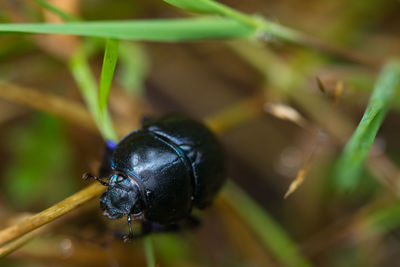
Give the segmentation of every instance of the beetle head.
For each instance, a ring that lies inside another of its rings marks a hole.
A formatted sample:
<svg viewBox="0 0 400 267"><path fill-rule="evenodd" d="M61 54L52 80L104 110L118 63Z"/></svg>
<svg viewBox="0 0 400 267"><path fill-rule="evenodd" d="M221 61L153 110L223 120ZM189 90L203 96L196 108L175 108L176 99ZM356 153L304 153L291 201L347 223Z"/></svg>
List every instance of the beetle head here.
<svg viewBox="0 0 400 267"><path fill-rule="evenodd" d="M139 216L142 212L142 202L140 193L138 185L131 179L127 176L123 174L119 173L114 173L110 176L108 189L103 194L100 199L100 206L105 216L111 219L116 219L120 218L124 215L128 214L132 214L135 216Z"/></svg>

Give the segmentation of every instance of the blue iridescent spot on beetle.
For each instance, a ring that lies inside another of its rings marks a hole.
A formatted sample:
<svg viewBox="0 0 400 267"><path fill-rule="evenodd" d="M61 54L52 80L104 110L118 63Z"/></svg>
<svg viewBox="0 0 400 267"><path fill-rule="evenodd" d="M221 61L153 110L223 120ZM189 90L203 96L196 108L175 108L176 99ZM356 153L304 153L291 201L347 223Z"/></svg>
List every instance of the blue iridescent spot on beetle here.
<svg viewBox="0 0 400 267"><path fill-rule="evenodd" d="M116 148L117 144L117 143L111 140L108 140L106 143L106 147L111 150L114 150Z"/></svg>
<svg viewBox="0 0 400 267"><path fill-rule="evenodd" d="M115 183L118 176L117 174L113 174L110 178L110 183Z"/></svg>

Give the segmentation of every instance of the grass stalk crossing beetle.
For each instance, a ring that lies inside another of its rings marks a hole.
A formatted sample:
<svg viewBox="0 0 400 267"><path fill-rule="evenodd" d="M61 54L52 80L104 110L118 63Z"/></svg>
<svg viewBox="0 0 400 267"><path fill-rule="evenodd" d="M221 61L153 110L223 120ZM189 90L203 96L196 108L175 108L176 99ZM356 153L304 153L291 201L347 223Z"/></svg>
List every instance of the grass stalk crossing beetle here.
<svg viewBox="0 0 400 267"><path fill-rule="evenodd" d="M222 148L218 140L212 132L201 123L189 118L181 116L168 116L157 119L148 119L143 122L142 129L131 132L118 143L107 142L107 148L109 152L105 154L100 170L100 177L108 177L108 183L90 174L84 174L83 179L94 178L103 185L108 187L106 191L100 198L100 206L105 216L111 219L118 219L126 214L129 227L129 235L124 239L129 239L133 237L131 226L132 217L143 222L165 226L190 218L192 209L197 208L202 209L209 206L225 181L224 162Z"/></svg>

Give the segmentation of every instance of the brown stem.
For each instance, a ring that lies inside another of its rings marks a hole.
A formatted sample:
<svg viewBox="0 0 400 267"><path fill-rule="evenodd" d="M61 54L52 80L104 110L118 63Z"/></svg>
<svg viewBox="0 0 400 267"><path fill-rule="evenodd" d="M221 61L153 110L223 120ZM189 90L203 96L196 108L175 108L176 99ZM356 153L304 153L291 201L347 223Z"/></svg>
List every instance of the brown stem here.
<svg viewBox="0 0 400 267"><path fill-rule="evenodd" d="M230 129L236 126L245 121L258 116L263 113L264 96L260 94L256 94L256 95L247 99L243 100L208 117L203 120L207 126L213 130L217 135L221 135Z"/></svg>
<svg viewBox="0 0 400 267"><path fill-rule="evenodd" d="M102 185L96 183L89 186L74 194L62 201L57 204L30 217L15 225L13 225L1 231L0 232L0 247L11 241L48 223L73 210L79 206L83 204L96 197L100 196L105 189Z"/></svg>
<svg viewBox="0 0 400 267"><path fill-rule="evenodd" d="M302 40L301 45L305 47L312 48L323 53L348 61L359 64L369 66L375 68L379 68L383 64L385 60L376 57L370 54L362 53L358 51L337 46L314 37L308 36L303 36Z"/></svg>
<svg viewBox="0 0 400 267"><path fill-rule="evenodd" d="M0 97L9 101L33 108L48 113L78 124L81 126L91 130L97 131L97 128L90 114L82 104L51 94L28 88L10 83L0 81Z"/></svg>
<svg viewBox="0 0 400 267"><path fill-rule="evenodd" d="M22 246L29 241L42 233L46 227L44 228L40 228L21 236L10 242L0 247L0 258L4 257L11 253Z"/></svg>

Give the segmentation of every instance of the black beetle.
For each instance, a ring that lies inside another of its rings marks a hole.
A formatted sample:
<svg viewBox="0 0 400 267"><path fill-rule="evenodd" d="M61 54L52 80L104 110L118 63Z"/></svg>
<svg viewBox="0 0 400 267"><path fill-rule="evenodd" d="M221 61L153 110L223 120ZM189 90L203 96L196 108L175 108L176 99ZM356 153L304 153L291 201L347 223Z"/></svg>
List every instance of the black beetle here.
<svg viewBox="0 0 400 267"><path fill-rule="evenodd" d="M148 119L143 121L142 129L131 132L117 144L109 142L107 146L110 153L103 161L100 174L108 174L108 183L90 174L85 174L84 178L94 178L104 185L109 187L100 199L100 206L107 218L114 219L127 215L130 234L124 238L132 238L131 221L131 216L139 220L164 225L175 223L189 217L193 208L203 209L209 205L222 186L225 179L223 154L221 146L214 134L201 123L189 118L180 116L168 116L157 119Z"/></svg>

